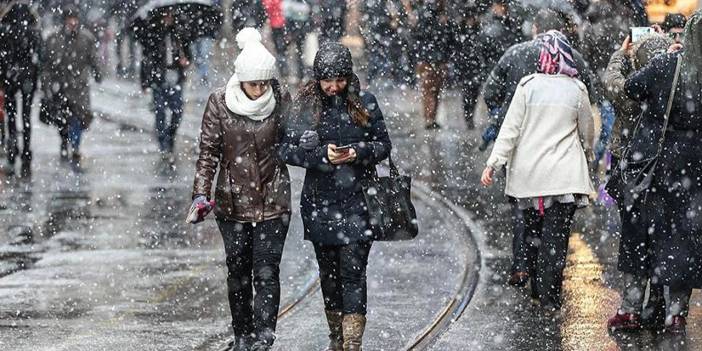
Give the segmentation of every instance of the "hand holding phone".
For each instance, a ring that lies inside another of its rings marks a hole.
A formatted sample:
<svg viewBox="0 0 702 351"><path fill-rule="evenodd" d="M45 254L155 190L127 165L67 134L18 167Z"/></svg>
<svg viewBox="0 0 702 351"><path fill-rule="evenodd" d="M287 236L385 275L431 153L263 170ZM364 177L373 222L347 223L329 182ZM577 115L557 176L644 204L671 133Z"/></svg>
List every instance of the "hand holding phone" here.
<svg viewBox="0 0 702 351"><path fill-rule="evenodd" d="M342 153L348 152L351 148L352 150L352 145L345 145L343 146L337 146L334 148L335 152Z"/></svg>

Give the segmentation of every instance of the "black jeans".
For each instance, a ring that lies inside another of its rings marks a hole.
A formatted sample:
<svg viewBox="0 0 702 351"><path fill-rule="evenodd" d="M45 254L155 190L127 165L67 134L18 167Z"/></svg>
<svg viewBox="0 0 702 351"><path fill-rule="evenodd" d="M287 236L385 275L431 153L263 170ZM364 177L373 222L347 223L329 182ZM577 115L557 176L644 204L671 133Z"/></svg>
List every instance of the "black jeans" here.
<svg viewBox="0 0 702 351"><path fill-rule="evenodd" d="M366 270L372 242L357 242L346 245L340 246L325 246L318 244L314 244L315 251L320 271L321 286L326 310L341 311L345 314L366 314L367 308L367 283Z"/></svg>
<svg viewBox="0 0 702 351"><path fill-rule="evenodd" d="M539 299L543 307L557 309L561 307L561 289L572 222L576 207L575 204L562 204L555 201L549 208L545 209L544 216L540 215L538 210L531 208L523 211L525 223L525 237L528 249L528 255L531 262L536 262L536 274L532 276L532 290Z"/></svg>
<svg viewBox="0 0 702 351"><path fill-rule="evenodd" d="M272 344L274 337L280 300L279 266L289 225L287 219L274 219L254 224L223 221L217 220L224 242L228 272L228 295L234 332L237 337L248 335L253 335L258 339ZM253 287L256 293L254 298Z"/></svg>

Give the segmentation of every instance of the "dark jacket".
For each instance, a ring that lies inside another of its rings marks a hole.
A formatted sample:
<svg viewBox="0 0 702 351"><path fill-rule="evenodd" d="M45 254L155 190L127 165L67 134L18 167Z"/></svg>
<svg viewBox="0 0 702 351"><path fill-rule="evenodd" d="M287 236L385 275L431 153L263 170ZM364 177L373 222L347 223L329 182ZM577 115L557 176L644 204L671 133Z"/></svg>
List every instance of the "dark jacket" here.
<svg viewBox="0 0 702 351"><path fill-rule="evenodd" d="M102 77L101 65L98 61L96 48L97 44L96 38L86 29L81 28L74 34L69 34L63 28L49 36L42 51L42 87L45 97L62 99L74 116L80 118L84 128L88 126L93 118L90 101L90 79L93 75L96 81L100 81Z"/></svg>
<svg viewBox="0 0 702 351"><path fill-rule="evenodd" d="M22 92L33 92L37 84L40 69L39 54L43 43L36 19L28 4L16 4L0 21L0 87L11 88L22 88Z"/></svg>
<svg viewBox="0 0 702 351"><path fill-rule="evenodd" d="M217 219L244 222L259 222L276 218L290 213L290 181L286 166L278 157L276 150L282 134L281 123L287 112L290 100L289 94L281 89L276 81L273 86L277 104L273 114L262 121L255 121L231 112L226 106L224 89L219 89L210 95L203 117L200 139L200 154L196 164L196 173L193 189L193 197L198 194L210 195L213 181L219 166L219 172L214 197L216 201L214 212Z"/></svg>
<svg viewBox="0 0 702 351"><path fill-rule="evenodd" d="M482 17L480 25L480 31L478 35L478 50L477 54L483 62L483 69L487 72L482 76L484 77L492 70L507 49L523 40L519 23L513 18L509 16L499 16L491 12L489 12Z"/></svg>
<svg viewBox="0 0 702 351"><path fill-rule="evenodd" d="M656 211L651 211L656 229L653 233L653 263L654 273L662 285L683 284L699 288L702 284L702 222L699 215L690 216L699 211L699 200L702 196L702 111L702 86L688 86L678 83L661 152L653 176L653 182L650 188L657 191L649 191L646 206L653 206ZM633 157L647 157L655 155L663 127L663 118L668 102L676 64L679 53L657 56L643 69L634 74L626 83L625 90L630 97L642 102L647 106L641 117L641 127L633 137L631 144L636 152Z"/></svg>
<svg viewBox="0 0 702 351"><path fill-rule="evenodd" d="M537 72L541 44L536 39L514 45L507 50L492 70L485 84L483 93L488 109L501 109L499 114L493 123L500 126L507 111L519 81L526 76ZM578 51L573 49L573 54L579 73L577 78L583 82L587 88L592 102L600 101L600 89L598 80L589 66Z"/></svg>
<svg viewBox="0 0 702 351"><path fill-rule="evenodd" d="M168 87L172 87L182 84L185 79L185 67L181 66L179 61L182 57L192 61L192 55L189 46L189 42L181 40L173 31L157 27L156 29L145 31L141 34L142 38L140 41L143 46L143 55L140 74L142 88L152 88L157 86Z"/></svg>
<svg viewBox="0 0 702 351"><path fill-rule="evenodd" d="M295 113L285 129L285 137L280 149L281 156L288 164L306 168L306 173L301 200L301 211L305 232L305 239L318 243L330 245L344 245L354 242L371 240L361 181L375 175L375 165L390 155L391 145L381 110L375 96L363 91L360 96L362 104L371 115L367 126L358 126L349 118L347 102L341 97L321 97L322 108L319 123L315 125L312 109L304 109ZM343 145L352 145L357 154L357 160L348 164L332 165L327 158L327 148L328 144ZM307 151L298 146L300 137L306 129L316 130L320 138L320 145L313 150Z"/></svg>
<svg viewBox="0 0 702 351"><path fill-rule="evenodd" d="M610 142L610 150L615 157L621 158L623 149L627 146L641 112L640 104L636 101L630 99L624 91L626 80L632 71L632 66L625 51L617 49L611 57L605 72L603 81L606 95L616 111L616 118L613 126L612 135Z"/></svg>
<svg viewBox="0 0 702 351"><path fill-rule="evenodd" d="M442 64L448 62L455 45L455 37L457 29L456 25L449 20L445 24L440 21L441 16L446 15L443 1L422 0L417 2L414 6L417 17L417 22L412 29L413 45L413 50L418 62L422 62L436 64Z"/></svg>

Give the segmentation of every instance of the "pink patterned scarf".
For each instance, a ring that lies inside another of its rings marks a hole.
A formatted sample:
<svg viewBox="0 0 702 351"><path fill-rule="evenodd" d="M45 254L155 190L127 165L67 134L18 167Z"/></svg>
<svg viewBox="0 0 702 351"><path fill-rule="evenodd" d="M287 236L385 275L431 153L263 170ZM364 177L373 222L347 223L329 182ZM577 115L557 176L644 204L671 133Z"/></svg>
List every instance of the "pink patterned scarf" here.
<svg viewBox="0 0 702 351"><path fill-rule="evenodd" d="M538 36L537 40L541 42L542 46L539 57L538 72L548 74L563 74L572 77L578 76L577 66L573 58L572 48L567 39L560 31L552 30Z"/></svg>

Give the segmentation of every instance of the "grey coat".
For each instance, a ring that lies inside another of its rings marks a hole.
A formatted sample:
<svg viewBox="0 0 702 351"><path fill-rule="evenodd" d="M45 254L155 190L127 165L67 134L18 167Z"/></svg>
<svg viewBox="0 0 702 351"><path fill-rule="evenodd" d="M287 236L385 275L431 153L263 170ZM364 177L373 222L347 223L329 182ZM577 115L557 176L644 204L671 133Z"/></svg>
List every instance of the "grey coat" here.
<svg viewBox="0 0 702 351"><path fill-rule="evenodd" d="M46 40L44 50L42 50L42 75L41 79L42 87L45 97L50 98L57 95L65 100L73 116L80 118L84 128L87 128L92 120L92 112L90 108L90 77L94 76L96 81L101 81L102 71L97 58L97 40L88 30L81 28L76 34L72 35L63 30L51 34Z"/></svg>

